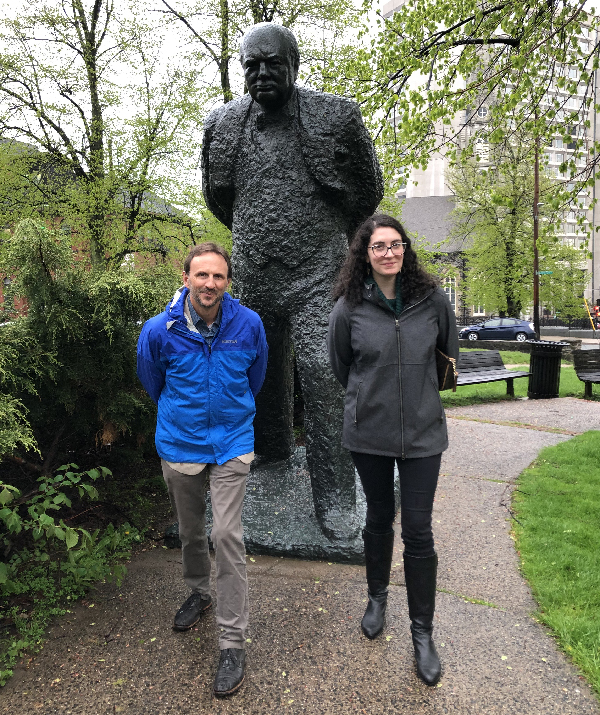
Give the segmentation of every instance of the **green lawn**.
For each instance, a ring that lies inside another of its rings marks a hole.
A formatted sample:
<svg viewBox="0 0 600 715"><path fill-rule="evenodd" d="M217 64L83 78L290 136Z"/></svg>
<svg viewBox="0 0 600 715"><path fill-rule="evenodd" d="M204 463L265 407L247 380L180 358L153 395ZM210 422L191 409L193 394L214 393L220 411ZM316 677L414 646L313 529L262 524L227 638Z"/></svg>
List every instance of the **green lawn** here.
<svg viewBox="0 0 600 715"><path fill-rule="evenodd" d="M513 527L520 556L522 572L529 582L539 606L538 618L552 629L560 645L582 670L599 695L600 688L600 431L591 431L560 444L543 450L534 464L520 475L513 501L517 522Z"/></svg>
<svg viewBox="0 0 600 715"><path fill-rule="evenodd" d="M506 381L478 385L458 386L456 393L445 391L440 394L445 407L457 406L511 399L506 394ZM559 393L560 398L568 396L582 398L584 394L584 383L578 379L572 365L563 364L561 371ZM501 351L501 355L505 365L514 364L529 364L529 358L528 354L511 351ZM528 377L514 379L515 398L527 396ZM593 400L600 400L600 385L593 385ZM516 368L522 370L527 368Z"/></svg>

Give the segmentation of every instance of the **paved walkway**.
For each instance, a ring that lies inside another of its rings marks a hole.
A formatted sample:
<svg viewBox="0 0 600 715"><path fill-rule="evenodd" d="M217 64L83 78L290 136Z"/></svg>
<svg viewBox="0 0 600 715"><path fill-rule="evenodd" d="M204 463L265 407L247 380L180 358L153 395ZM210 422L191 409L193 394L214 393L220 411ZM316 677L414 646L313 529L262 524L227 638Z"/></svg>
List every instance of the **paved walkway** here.
<svg viewBox="0 0 600 715"><path fill-rule="evenodd" d="M540 449L588 429L600 429L600 403L569 399L506 402L448 410L452 449L445 453L434 513L435 534L440 558L439 592L435 636L445 672L439 687L429 688L416 679L410 641L400 547L396 545L387 630L373 643L361 636L359 624L364 607L365 587L362 567L266 557L248 557L251 597L251 620L248 675L242 690L228 701L215 701L210 693L218 654L216 629L212 612L189 634L176 634L169 628L174 610L187 595L180 578L180 554L157 547L135 556L121 588L106 584L53 627L46 647L27 667L22 666L0 694L0 712L13 715L50 714L112 715L221 714L257 715L278 713L379 715L389 713L479 715L600 715L597 699L540 625L530 615L535 609L529 590L519 574L506 505L510 497L510 483L535 457Z"/></svg>

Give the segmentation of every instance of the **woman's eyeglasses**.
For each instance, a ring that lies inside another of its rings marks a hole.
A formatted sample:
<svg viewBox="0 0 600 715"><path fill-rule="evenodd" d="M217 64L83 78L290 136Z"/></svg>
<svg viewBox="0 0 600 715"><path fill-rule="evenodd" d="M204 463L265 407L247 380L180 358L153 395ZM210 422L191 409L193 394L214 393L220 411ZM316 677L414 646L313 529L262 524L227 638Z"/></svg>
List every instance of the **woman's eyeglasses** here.
<svg viewBox="0 0 600 715"><path fill-rule="evenodd" d="M388 246L383 243L376 243L368 247L372 252L374 256L379 257L385 257L390 249L393 255L402 255L404 252L406 244L402 242L395 242Z"/></svg>

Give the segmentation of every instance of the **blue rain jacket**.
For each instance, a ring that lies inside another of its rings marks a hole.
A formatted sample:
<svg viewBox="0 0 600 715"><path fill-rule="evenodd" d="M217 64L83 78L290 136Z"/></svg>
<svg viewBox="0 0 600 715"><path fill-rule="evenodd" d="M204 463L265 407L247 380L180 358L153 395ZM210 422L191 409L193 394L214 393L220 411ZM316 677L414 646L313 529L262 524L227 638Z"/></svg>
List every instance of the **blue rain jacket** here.
<svg viewBox="0 0 600 715"><path fill-rule="evenodd" d="M222 303L222 317L219 330L210 348L200 333L189 330L183 308L190 290L183 288L177 292L164 312L148 320L142 328L137 349L137 374L147 392L158 406L155 441L159 456L168 462L222 463L254 450L253 420L255 413L255 397L261 388L266 370L268 350L264 328L258 315L225 292Z"/></svg>

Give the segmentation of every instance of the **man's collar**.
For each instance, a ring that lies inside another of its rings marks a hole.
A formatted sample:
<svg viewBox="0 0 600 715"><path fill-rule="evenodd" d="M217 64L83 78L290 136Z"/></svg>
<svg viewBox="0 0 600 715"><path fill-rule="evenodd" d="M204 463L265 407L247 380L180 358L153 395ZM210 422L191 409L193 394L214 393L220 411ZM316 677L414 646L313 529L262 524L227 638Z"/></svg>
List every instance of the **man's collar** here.
<svg viewBox="0 0 600 715"><path fill-rule="evenodd" d="M197 327L199 321L202 321L203 324L208 327L206 321L202 317L198 315L194 308L191 298L190 294L188 292L187 299L187 305L189 309L191 319L193 324ZM211 325L217 327L219 326L221 321L222 315L222 307L223 301L221 300L219 305L219 309L215 318L215 319Z"/></svg>

